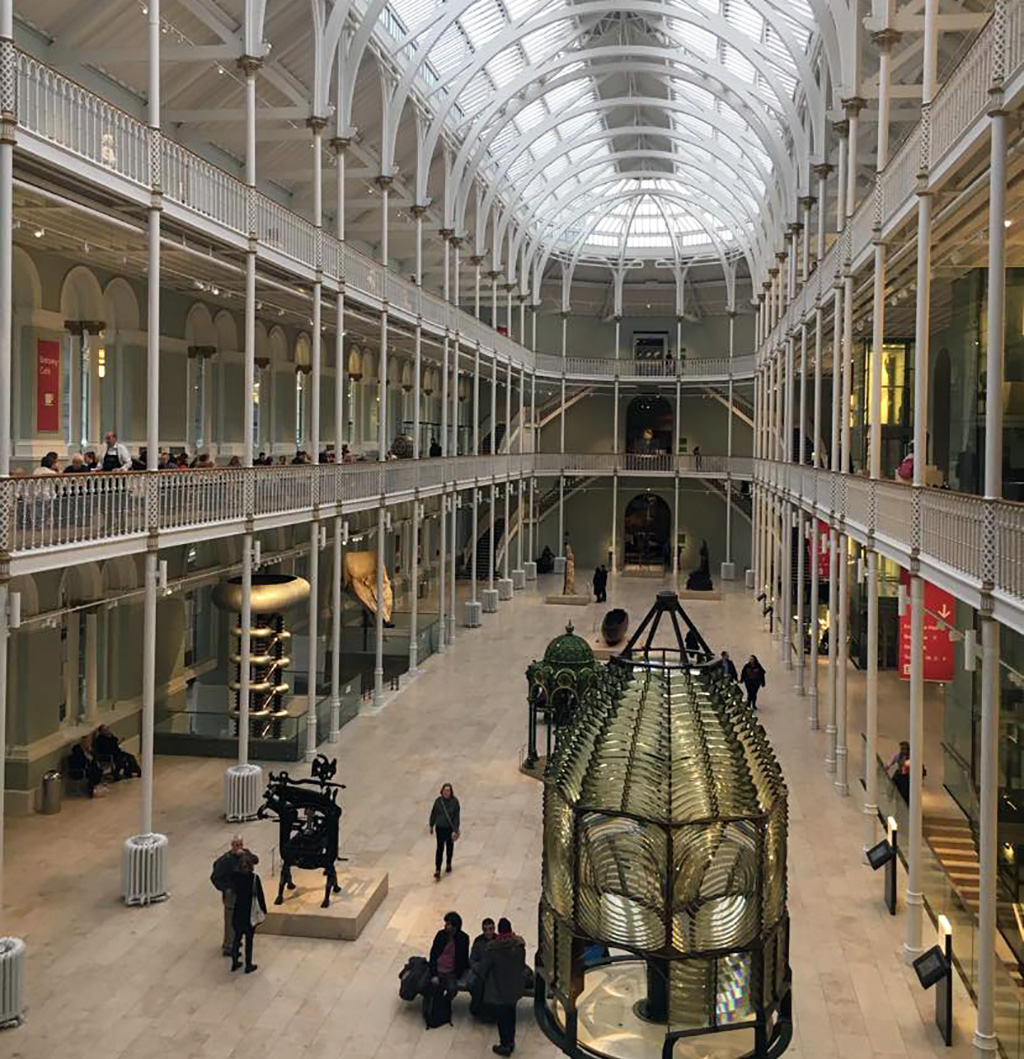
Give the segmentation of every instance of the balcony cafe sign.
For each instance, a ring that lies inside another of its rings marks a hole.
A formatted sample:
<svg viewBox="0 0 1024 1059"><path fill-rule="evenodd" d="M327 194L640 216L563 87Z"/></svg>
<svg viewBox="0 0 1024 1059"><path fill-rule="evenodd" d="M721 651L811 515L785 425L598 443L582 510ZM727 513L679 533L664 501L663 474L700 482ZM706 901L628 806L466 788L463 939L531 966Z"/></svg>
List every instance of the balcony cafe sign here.
<svg viewBox="0 0 1024 1059"><path fill-rule="evenodd" d="M929 583L924 581L923 655L923 680L943 683L951 681L954 675L954 646L949 637L949 630L955 626L955 598L947 592ZM901 584L906 588L908 603L899 619L899 670L901 679L910 680L911 640L911 625L912 607L909 594L910 577L908 571L901 569Z"/></svg>

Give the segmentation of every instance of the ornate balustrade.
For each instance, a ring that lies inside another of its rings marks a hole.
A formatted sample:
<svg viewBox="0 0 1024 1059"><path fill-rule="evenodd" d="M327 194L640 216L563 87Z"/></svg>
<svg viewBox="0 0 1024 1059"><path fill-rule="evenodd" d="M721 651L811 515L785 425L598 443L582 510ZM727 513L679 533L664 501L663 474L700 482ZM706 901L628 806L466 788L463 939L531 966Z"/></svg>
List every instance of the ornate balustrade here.
<svg viewBox="0 0 1024 1059"><path fill-rule="evenodd" d="M823 519L830 519L862 544L873 543L879 552L908 568L914 557L919 561L924 577L937 579L966 602L976 606L982 592L989 589L997 601L1012 607L1015 626L1024 626L1024 504L983 498L942 489L918 488L896 482L843 475L811 467L754 460L754 482L785 497Z"/></svg>
<svg viewBox="0 0 1024 1059"><path fill-rule="evenodd" d="M164 535L169 546L196 531L215 536L239 532L248 518L274 525L305 522L316 512L325 518L383 503L390 504L455 488L470 488L475 482L505 481L526 476L579 475L639 475L750 479L754 462L748 457L700 456L686 455L508 453L495 455L336 465L293 465L269 468L232 467L154 472L117 472L0 479L0 553L14 561L35 556L34 569L94 558L81 546L133 541L140 549L151 534Z"/></svg>

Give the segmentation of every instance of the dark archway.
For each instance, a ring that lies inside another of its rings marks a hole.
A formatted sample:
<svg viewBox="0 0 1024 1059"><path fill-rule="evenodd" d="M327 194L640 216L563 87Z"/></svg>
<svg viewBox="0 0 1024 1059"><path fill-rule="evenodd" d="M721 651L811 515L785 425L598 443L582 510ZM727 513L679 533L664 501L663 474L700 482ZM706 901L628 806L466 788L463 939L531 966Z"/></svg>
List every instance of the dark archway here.
<svg viewBox="0 0 1024 1059"><path fill-rule="evenodd" d="M626 566L644 567L663 566L671 561L671 537L672 517L669 505L658 494L644 493L633 498L626 507L624 523L624 557Z"/></svg>
<svg viewBox="0 0 1024 1059"><path fill-rule="evenodd" d="M942 348L935 359L932 384L933 404L933 417L932 432L933 444L932 461L943 473L947 481L950 468L951 376L951 363L948 348Z"/></svg>
<svg viewBox="0 0 1024 1059"><path fill-rule="evenodd" d="M668 400L659 396L641 396L632 400L627 408L626 431L626 452L644 454L671 454L673 441L673 415L672 408Z"/></svg>

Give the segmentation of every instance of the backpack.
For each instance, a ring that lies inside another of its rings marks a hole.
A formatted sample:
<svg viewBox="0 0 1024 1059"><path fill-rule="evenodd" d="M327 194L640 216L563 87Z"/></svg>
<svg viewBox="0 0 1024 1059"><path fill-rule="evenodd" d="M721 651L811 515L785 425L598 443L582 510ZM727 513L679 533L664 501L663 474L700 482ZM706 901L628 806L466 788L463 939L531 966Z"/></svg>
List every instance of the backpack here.
<svg viewBox="0 0 1024 1059"><path fill-rule="evenodd" d="M215 889L223 893L231 888L231 874L234 868L232 867L225 871L226 865L222 865L223 855L214 861L211 873L210 880Z"/></svg>
<svg viewBox="0 0 1024 1059"><path fill-rule="evenodd" d="M399 975L400 980L399 993L400 998L407 1001L412 1001L418 995L425 990L429 982L430 972L428 959L418 956L414 956L409 958L405 966Z"/></svg>
<svg viewBox="0 0 1024 1059"><path fill-rule="evenodd" d="M450 995L441 987L424 995L423 1004L423 1014L426 1028L430 1029L445 1025L452 1024L452 1003Z"/></svg>

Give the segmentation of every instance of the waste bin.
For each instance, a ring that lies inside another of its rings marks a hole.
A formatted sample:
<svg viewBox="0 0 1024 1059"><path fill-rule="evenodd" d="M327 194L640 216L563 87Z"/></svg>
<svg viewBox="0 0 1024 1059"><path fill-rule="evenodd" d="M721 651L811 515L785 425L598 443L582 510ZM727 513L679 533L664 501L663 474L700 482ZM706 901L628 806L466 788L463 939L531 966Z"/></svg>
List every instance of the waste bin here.
<svg viewBox="0 0 1024 1059"><path fill-rule="evenodd" d="M48 815L59 813L61 809L62 797L62 780L61 773L56 770L50 770L45 773L42 779L41 812Z"/></svg>

